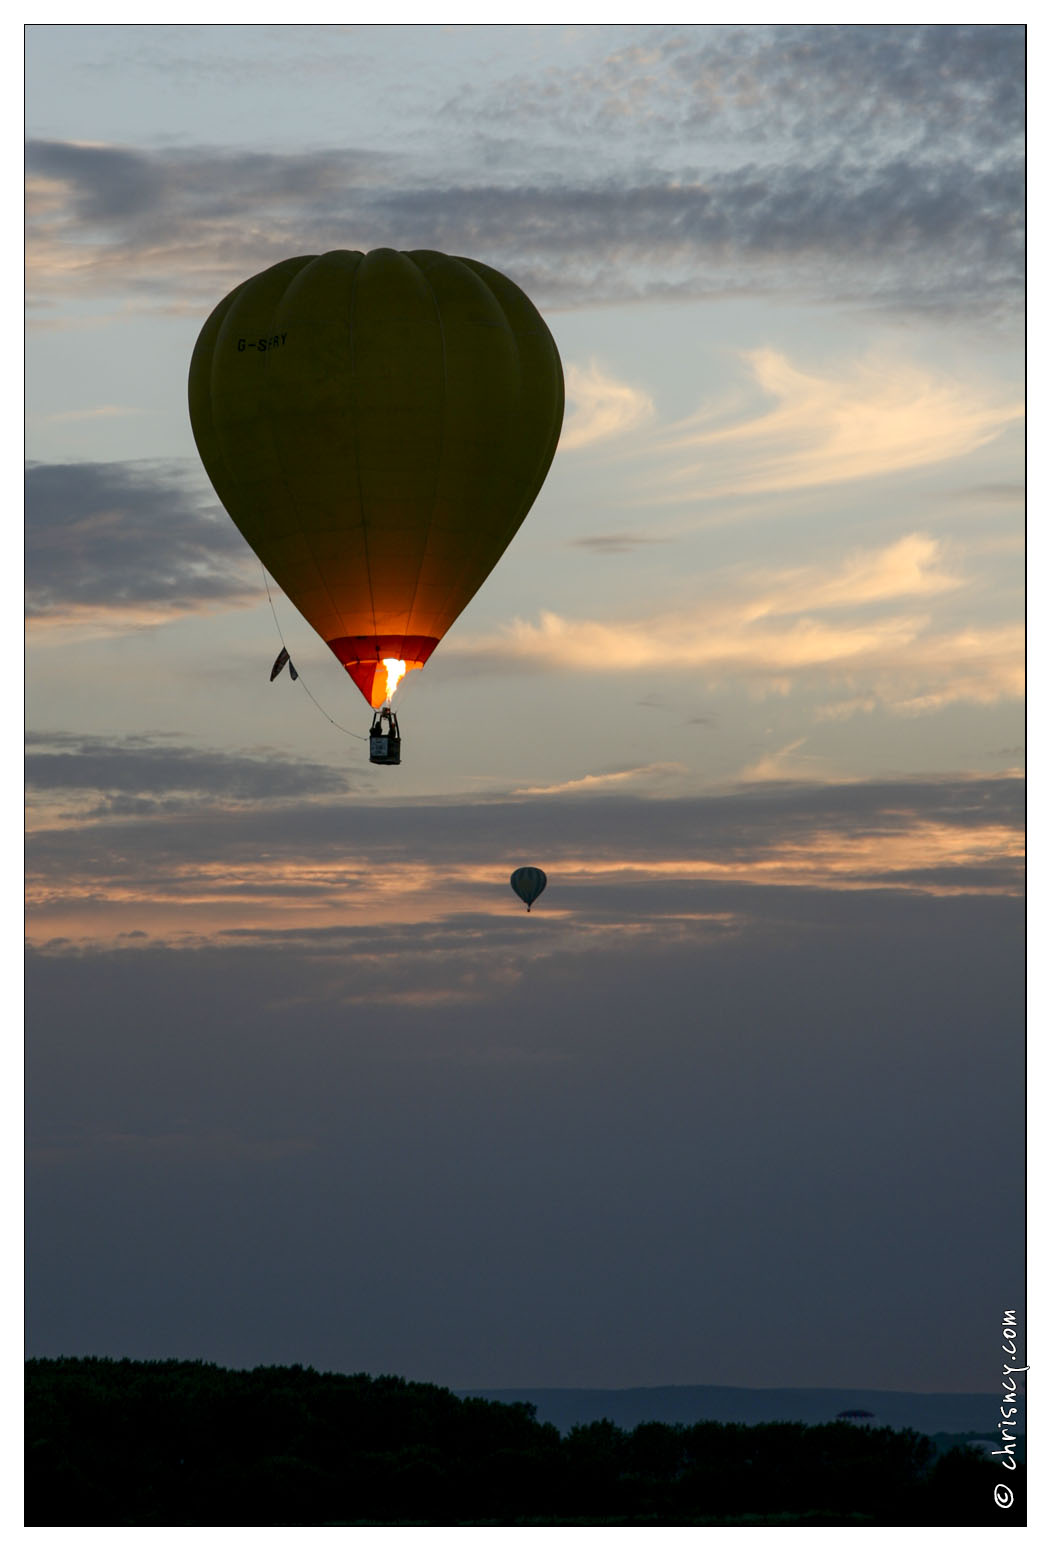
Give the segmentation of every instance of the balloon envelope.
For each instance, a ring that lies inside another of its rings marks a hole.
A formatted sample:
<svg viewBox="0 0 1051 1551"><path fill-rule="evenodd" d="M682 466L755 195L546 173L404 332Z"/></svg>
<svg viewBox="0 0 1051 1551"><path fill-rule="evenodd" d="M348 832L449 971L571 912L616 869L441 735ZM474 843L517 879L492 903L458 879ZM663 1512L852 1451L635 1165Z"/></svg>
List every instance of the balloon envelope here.
<svg viewBox="0 0 1051 1551"><path fill-rule="evenodd" d="M528 910L543 891L547 883L546 875L541 869L531 866L517 868L510 877L510 884L515 893L526 903Z"/></svg>
<svg viewBox="0 0 1051 1551"><path fill-rule="evenodd" d="M537 496L554 455L564 411L563 376L557 348L538 310L512 281L485 264L428 250L335 251L286 259L242 283L214 308L196 343L189 374L190 421L203 464L222 503L253 550L376 708L386 697L385 658L419 669L501 557Z"/></svg>

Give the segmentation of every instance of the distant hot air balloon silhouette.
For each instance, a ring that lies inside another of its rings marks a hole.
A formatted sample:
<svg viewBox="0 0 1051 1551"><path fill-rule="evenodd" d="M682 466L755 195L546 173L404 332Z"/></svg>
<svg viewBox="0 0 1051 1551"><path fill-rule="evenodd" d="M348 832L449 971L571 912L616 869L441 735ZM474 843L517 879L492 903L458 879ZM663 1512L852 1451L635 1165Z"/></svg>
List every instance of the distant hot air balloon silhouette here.
<svg viewBox="0 0 1051 1551"><path fill-rule="evenodd" d="M365 253L339 250L284 259L235 288L213 311L199 335L189 371L189 417L202 462L224 507L264 565L347 670L373 709L388 699L385 660L420 669L495 565L529 511L547 474L559 437L564 407L563 375L557 348L539 312L515 283L483 263L427 250L402 252L381 248Z"/></svg>
<svg viewBox="0 0 1051 1551"><path fill-rule="evenodd" d="M531 865L515 869L510 879L510 885L516 894L526 903L527 912L531 910L531 906L543 891L547 883L546 874L540 869Z"/></svg>

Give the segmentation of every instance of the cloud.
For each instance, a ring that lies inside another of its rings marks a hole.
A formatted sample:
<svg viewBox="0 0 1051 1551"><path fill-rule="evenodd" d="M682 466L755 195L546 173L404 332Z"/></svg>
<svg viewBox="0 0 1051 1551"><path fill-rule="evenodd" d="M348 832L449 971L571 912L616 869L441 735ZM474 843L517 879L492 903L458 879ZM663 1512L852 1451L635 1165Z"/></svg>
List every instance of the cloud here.
<svg viewBox="0 0 1051 1551"><path fill-rule="evenodd" d="M1024 505L1026 498L1026 487L1024 481L975 484L946 494L945 500L975 502L983 505L998 504Z"/></svg>
<svg viewBox="0 0 1051 1551"><path fill-rule="evenodd" d="M796 752L806 743L806 738L798 738L772 753L765 754L742 770L739 778L743 783L773 781L807 780L815 777L815 765L820 769L820 761L813 756L800 755Z"/></svg>
<svg viewBox="0 0 1051 1551"><path fill-rule="evenodd" d="M818 166L743 167L672 180L655 176L644 181L568 182L561 186L408 188L376 202L386 230L422 231L440 249L469 237L475 250L500 253L541 305L752 294L802 294L813 300L860 298L892 306L959 308L964 296L983 311L1019 295L1023 265L1019 216L1023 199L1022 175L977 176L972 162L919 171L905 163L865 170L835 157Z"/></svg>
<svg viewBox="0 0 1051 1551"><path fill-rule="evenodd" d="M242 152L202 145L162 149L33 139L27 149L30 283L40 301L118 293L141 307L199 309L245 277L292 253L385 246L472 253L510 273L542 307L750 292L988 315L1019 306L1022 292L1024 183L1022 149L1023 30L859 29L754 29L666 34L589 72L503 80L489 90L473 88L446 103L439 143L429 122L412 158L335 145L305 152ZM623 130L632 138L630 161L616 137ZM475 134L466 148L454 138L458 128Z"/></svg>
<svg viewBox="0 0 1051 1551"><path fill-rule="evenodd" d="M447 644L447 654L495 664L503 661L548 672L665 674L690 670L712 687L740 675L757 694L784 693L794 685L849 686L851 695L836 702L835 716L879 705L905 715L959 701L986 704L1022 695L1024 686L1023 628L1017 624L946 628L924 613L880 610L877 606L932 599L965 586L965 579L945 569L942 545L925 534L910 534L879 550L853 552L836 568L807 567L709 578L707 589L690 608L664 606L657 615L602 619L573 619L545 610L536 623L520 620L487 637L460 636Z"/></svg>
<svg viewBox="0 0 1051 1551"><path fill-rule="evenodd" d="M667 542L666 538L652 534L643 534L635 532L620 531L607 534L592 534L566 540L569 545L588 549L598 554L609 555L628 553L642 546Z"/></svg>
<svg viewBox="0 0 1051 1551"><path fill-rule="evenodd" d="M326 954L345 954L350 942L365 974L365 957L402 951L455 953L478 973L487 954L496 974L505 942L547 954L570 929L583 941L608 929L660 933L668 918L718 917L725 924L748 911L748 889L758 882L796 889L895 887L941 892L1021 887L1022 782L1004 777L891 783L783 784L800 764L752 772L758 784L716 795L645 799L629 793L636 770L499 800L385 804L379 825L374 802L335 792L333 773L291 766L269 771L250 756L211 761L201 750L169 748L166 777L161 750L129 740L126 794L133 789L152 800L144 811L114 814L98 804L35 824L29 838L26 873L30 940L137 944L143 941L218 942L236 936L295 938ZM110 792L121 748L67 740L58 769L34 757L29 768L31 789ZM532 948L512 937L520 908L507 885L510 873L525 860L543 866L550 879ZM967 876L921 879L920 874L959 865ZM637 889L645 890L646 912L638 914ZM174 801L195 785L197 801Z"/></svg>
<svg viewBox="0 0 1051 1551"><path fill-rule="evenodd" d="M502 129L532 127L594 149L629 138L636 151L672 142L687 156L704 140L722 150L729 144L744 145L749 155L781 155L786 145L804 151L836 144L861 149L874 145L929 156L967 147L986 157L1019 142L1024 127L1024 30L1018 26L792 26L782 24L637 30L633 41L588 64L525 72L462 88L445 113L482 124L498 116ZM543 103L543 126L536 126L537 103Z"/></svg>
<svg viewBox="0 0 1051 1551"><path fill-rule="evenodd" d="M242 152L208 146L155 151L112 144L32 140L27 145L27 215L32 255L33 289L46 296L75 286L101 293L118 291L138 302L166 305L175 295L211 295L213 303L230 287L231 265L237 268L234 281L294 252L311 251L292 235L314 226L320 210L343 206L392 164L388 156L345 150L290 154ZM261 229L252 218L270 210L273 220Z"/></svg>
<svg viewBox="0 0 1051 1551"><path fill-rule="evenodd" d="M222 803L261 803L345 792L351 788L347 776L329 767L273 753L237 754L185 746L172 739L139 736L113 740L100 737L31 733L26 741L25 780L31 803L53 805L60 797L68 808L74 799L87 799L91 805L86 811L96 816L139 815L183 809L203 798Z"/></svg>
<svg viewBox="0 0 1051 1551"><path fill-rule="evenodd" d="M593 360L587 368L568 363L565 370L565 378L568 413L559 442L559 450L573 450L612 438L619 438L649 421L656 415L652 400L644 391L609 376Z"/></svg>
<svg viewBox="0 0 1051 1551"><path fill-rule="evenodd" d="M598 791L624 787L647 777L682 774L686 767L677 762L658 762L643 766L604 774L594 774L552 785L516 788L512 795L519 796L550 795L571 793L592 794Z"/></svg>
<svg viewBox="0 0 1051 1551"><path fill-rule="evenodd" d="M883 679L883 691L890 708L902 714L920 714L959 702L990 705L1004 698L1022 698L1025 686L1025 630L1021 624L982 629L975 627L949 632L941 637L930 637L916 643L912 674L899 675L897 685L891 685L889 673ZM912 688L907 687L911 676Z"/></svg>
<svg viewBox="0 0 1051 1551"><path fill-rule="evenodd" d="M992 397L988 389L938 375L905 361L876 357L822 373L803 370L772 349L761 349L742 356L754 383L773 405L739 424L712 425L723 416L719 406L710 406L665 431L657 443L663 452L677 454L680 461L661 475L665 497L676 500L739 493L777 492L852 480L869 479L969 455L1024 416L1024 404ZM704 455L696 462L688 456L695 451Z"/></svg>
<svg viewBox="0 0 1051 1551"><path fill-rule="evenodd" d="M158 622L184 613L258 600L258 584L251 581L253 561L237 530L179 465L152 463L30 464L26 476L27 530L27 612L33 623L54 627L117 629Z"/></svg>
<svg viewBox="0 0 1051 1551"><path fill-rule="evenodd" d="M749 606L748 618L803 612L823 608L858 607L902 598L935 596L965 585L962 578L942 570L943 546L929 535L914 532L880 550L852 552L840 567L830 573L817 567L800 568L774 576L769 592L756 598Z"/></svg>
<svg viewBox="0 0 1051 1551"><path fill-rule="evenodd" d="M470 654L529 660L538 668L607 673L630 671L673 671L685 668L708 670L711 681L728 674L750 671L778 675L793 670L856 663L875 653L887 654L909 647L921 632L923 620L909 616L854 624L828 625L815 620L798 620L792 625L766 629L749 627L746 608L736 617L726 607L703 611L663 610L654 617L610 621L571 619L544 610L537 625L518 620L494 637L462 639L458 649Z"/></svg>
<svg viewBox="0 0 1051 1551"><path fill-rule="evenodd" d="M639 291L697 294L726 287L803 289L809 296L865 296L888 305L955 309L964 291L983 312L1021 294L1025 41L1021 26L748 26L744 27L660 28L588 65L521 72L462 88L445 114L476 129L481 148L493 143L491 125L499 121L501 161L529 168L539 189L538 169L553 163L573 168L583 193L575 210L566 208L559 232L568 251L589 221L593 243L602 246L607 262L592 267L592 295L604 293L617 271L623 286L631 264ZM536 276L553 284L580 284L569 252L559 275ZM600 189L622 196L621 218L599 212ZM587 193L577 170L586 161L594 171ZM625 165L639 170L630 185L622 180ZM683 259L693 248L693 274Z"/></svg>
<svg viewBox="0 0 1051 1551"><path fill-rule="evenodd" d="M85 420L121 418L138 415L145 412L139 407L115 405L102 405L88 409L63 411L42 415L36 415L32 417L36 422L51 424Z"/></svg>

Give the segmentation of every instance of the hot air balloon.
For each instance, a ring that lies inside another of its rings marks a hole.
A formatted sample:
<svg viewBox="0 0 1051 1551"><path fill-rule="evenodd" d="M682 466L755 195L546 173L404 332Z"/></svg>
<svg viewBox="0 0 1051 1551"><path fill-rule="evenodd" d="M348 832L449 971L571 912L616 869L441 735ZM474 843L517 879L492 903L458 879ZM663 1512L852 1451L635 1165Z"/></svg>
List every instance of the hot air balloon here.
<svg viewBox="0 0 1051 1551"><path fill-rule="evenodd" d="M547 883L547 877L541 869L531 866L526 866L515 869L510 879L510 885L516 894L525 902L529 913L531 906L543 891Z"/></svg>
<svg viewBox="0 0 1051 1551"><path fill-rule="evenodd" d="M496 564L537 497L558 442L564 407L563 375L557 348L540 314L516 284L484 263L425 250L402 252L381 248L364 253L340 250L285 259L239 285L213 311L199 335L189 371L189 417L202 462L224 507L269 572L347 670L373 709L389 701L388 673L421 668Z"/></svg>

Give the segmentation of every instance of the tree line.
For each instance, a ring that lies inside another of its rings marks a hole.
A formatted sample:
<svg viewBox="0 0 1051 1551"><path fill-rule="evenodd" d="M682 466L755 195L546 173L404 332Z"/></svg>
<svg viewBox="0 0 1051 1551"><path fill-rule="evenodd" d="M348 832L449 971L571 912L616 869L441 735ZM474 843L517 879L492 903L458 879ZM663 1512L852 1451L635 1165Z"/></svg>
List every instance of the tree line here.
<svg viewBox="0 0 1051 1551"><path fill-rule="evenodd" d="M347 1375L294 1366L231 1370L206 1362L59 1358L26 1363L26 1525L39 1526L581 1525L1017 1525L1024 1522L1024 1466L1013 1473L1014 1506L1006 1512L994 1503L994 1488L1007 1478L990 1458L963 1446L939 1451L930 1438L911 1430L828 1424L641 1423L629 1432L606 1420L575 1427L566 1435L536 1419L534 1406L460 1397L441 1387L392 1376Z"/></svg>

